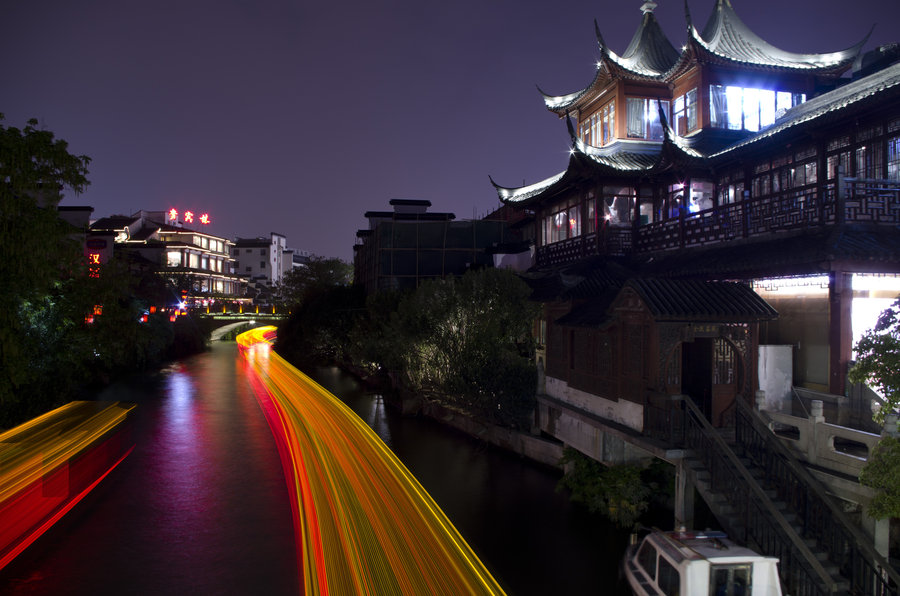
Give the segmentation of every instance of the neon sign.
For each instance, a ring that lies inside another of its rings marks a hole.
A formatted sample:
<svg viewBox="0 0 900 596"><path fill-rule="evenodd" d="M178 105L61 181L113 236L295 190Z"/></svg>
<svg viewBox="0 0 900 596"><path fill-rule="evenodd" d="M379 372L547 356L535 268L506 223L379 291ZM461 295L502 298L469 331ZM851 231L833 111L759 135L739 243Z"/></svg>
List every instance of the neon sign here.
<svg viewBox="0 0 900 596"><path fill-rule="evenodd" d="M199 220L199 223L203 225L208 225L212 222L209 213L203 213L198 216L192 211L186 210L181 213L184 223L194 223L195 219ZM175 208L170 208L167 213L168 222L172 224L177 224L179 220L179 211Z"/></svg>
<svg viewBox="0 0 900 596"><path fill-rule="evenodd" d="M101 254L97 252L90 252L87 256L88 272L88 276L94 278L99 278L100 274Z"/></svg>

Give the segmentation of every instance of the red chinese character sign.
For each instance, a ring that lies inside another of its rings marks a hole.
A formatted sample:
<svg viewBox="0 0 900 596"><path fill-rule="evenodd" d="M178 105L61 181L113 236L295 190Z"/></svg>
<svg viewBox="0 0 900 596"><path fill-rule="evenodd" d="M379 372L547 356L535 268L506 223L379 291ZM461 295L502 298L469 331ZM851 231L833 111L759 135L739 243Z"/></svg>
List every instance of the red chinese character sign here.
<svg viewBox="0 0 900 596"><path fill-rule="evenodd" d="M87 256L88 272L88 276L93 278L97 278L100 276L101 254L97 252L89 252Z"/></svg>
<svg viewBox="0 0 900 596"><path fill-rule="evenodd" d="M204 213L197 217L194 211L189 210L185 210L180 214L182 215L183 223L194 223L196 218L203 225L209 225L211 222L210 214ZM167 217L168 223L175 225L179 222L179 210L175 208L170 208L167 213Z"/></svg>

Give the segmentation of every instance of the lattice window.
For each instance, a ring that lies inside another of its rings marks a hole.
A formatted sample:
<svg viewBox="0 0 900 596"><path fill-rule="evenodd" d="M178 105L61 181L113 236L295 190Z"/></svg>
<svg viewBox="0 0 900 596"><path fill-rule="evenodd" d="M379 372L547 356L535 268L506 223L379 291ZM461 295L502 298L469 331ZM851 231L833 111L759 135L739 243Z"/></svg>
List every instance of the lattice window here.
<svg viewBox="0 0 900 596"><path fill-rule="evenodd" d="M795 155L795 161L802 161L808 159L814 158L817 154L816 149L814 146L799 150Z"/></svg>
<svg viewBox="0 0 900 596"><path fill-rule="evenodd" d="M857 133L857 142L863 142L871 139L882 134L882 129L880 125L875 126L871 127L861 130Z"/></svg>
<svg viewBox="0 0 900 596"><path fill-rule="evenodd" d="M850 135L839 136L828 141L827 146L827 151L832 151L849 146L850 144Z"/></svg>
<svg viewBox="0 0 900 596"><path fill-rule="evenodd" d="M860 178L881 178L882 166L882 153L876 145L861 146L857 148L855 153L856 159L856 176Z"/></svg>
<svg viewBox="0 0 900 596"><path fill-rule="evenodd" d="M732 384L735 382L736 358L736 353L730 343L721 338L714 339L713 360L713 384Z"/></svg>
<svg viewBox="0 0 900 596"><path fill-rule="evenodd" d="M838 168L840 167L845 176L850 174L851 155L849 151L845 151L828 156L826 161L827 165L827 174L828 180L833 180L837 178Z"/></svg>

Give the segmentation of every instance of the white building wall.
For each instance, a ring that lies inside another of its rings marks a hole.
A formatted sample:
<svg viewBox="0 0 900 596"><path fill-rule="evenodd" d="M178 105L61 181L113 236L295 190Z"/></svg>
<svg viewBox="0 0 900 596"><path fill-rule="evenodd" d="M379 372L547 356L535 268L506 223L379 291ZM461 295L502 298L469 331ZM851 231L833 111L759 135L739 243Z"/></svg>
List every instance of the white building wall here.
<svg viewBox="0 0 900 596"><path fill-rule="evenodd" d="M579 409L586 411L627 426L637 431L643 431L643 406L626 400L612 401L568 386L568 382L548 376L545 382L545 394L567 403Z"/></svg>

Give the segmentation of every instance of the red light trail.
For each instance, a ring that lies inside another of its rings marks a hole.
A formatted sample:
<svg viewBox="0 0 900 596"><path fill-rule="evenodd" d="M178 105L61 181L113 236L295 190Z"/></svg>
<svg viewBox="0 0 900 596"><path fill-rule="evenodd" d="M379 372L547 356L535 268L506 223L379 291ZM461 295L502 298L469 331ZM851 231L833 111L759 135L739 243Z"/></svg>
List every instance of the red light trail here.
<svg viewBox="0 0 900 596"><path fill-rule="evenodd" d="M238 338L259 401L273 431L291 495L302 585L307 594L504 594L501 587L426 491L369 426L342 402L271 350L275 327L265 327L246 332Z"/></svg>

